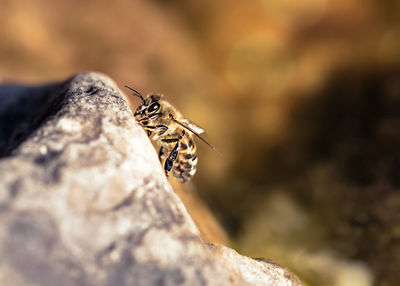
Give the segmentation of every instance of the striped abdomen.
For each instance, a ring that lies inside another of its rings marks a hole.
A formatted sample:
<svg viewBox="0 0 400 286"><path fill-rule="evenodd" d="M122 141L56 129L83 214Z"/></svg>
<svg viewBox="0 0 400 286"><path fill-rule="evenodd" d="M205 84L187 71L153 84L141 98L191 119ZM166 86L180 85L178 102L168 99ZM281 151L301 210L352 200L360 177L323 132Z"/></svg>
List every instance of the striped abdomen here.
<svg viewBox="0 0 400 286"><path fill-rule="evenodd" d="M193 141L192 136L186 132L180 140L180 150L173 171L173 175L179 179L183 182L187 182L193 177L196 171L197 160L196 151L196 147Z"/></svg>

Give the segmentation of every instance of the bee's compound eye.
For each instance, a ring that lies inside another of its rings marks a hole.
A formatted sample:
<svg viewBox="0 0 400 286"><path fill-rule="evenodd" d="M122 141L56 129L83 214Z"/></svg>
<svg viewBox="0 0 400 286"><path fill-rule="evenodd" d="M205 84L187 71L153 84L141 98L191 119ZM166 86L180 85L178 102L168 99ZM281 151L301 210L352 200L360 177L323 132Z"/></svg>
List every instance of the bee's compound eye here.
<svg viewBox="0 0 400 286"><path fill-rule="evenodd" d="M156 103L151 104L147 109L148 114L149 113L152 113L156 111L160 108L160 104L156 102Z"/></svg>

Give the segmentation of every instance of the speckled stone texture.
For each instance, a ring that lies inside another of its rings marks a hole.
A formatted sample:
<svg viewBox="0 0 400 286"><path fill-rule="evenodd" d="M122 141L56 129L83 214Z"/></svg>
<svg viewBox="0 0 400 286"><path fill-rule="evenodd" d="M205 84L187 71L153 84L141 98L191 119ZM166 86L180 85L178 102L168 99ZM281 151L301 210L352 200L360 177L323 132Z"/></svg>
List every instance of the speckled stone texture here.
<svg viewBox="0 0 400 286"><path fill-rule="evenodd" d="M198 230L179 198L175 195L164 174L155 151L143 129L137 125L127 104L121 96L121 92L112 80L99 73L82 73L63 83L37 87L0 86L0 285L114 285L303 285L289 270L271 262L247 258L226 247L206 243L200 238Z"/></svg>

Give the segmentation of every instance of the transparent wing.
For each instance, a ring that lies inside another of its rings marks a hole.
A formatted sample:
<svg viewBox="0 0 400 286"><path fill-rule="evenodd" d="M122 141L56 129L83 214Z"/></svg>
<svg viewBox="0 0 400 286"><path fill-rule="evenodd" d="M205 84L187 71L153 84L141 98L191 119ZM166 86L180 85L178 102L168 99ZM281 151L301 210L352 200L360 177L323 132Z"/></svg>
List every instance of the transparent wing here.
<svg viewBox="0 0 400 286"><path fill-rule="evenodd" d="M200 127L196 125L190 121L186 119L182 119L181 121L180 119L180 122L194 130L196 133L200 134L204 133L204 129L203 129Z"/></svg>
<svg viewBox="0 0 400 286"><path fill-rule="evenodd" d="M184 121L183 120L181 121L176 120L171 113L170 115L169 113L169 117L175 122L183 127L187 129L195 135L205 143L213 149L217 151L219 153L218 149L216 148L202 137L201 136L198 132L191 127L182 122ZM199 128L195 124L194 126L195 128ZM202 132L204 132L204 130L200 128Z"/></svg>

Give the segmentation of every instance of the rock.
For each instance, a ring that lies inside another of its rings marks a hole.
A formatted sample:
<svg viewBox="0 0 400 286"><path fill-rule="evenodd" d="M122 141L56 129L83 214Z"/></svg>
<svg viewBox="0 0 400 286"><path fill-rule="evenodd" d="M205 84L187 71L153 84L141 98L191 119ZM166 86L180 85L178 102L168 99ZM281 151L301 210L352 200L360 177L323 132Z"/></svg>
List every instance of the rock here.
<svg viewBox="0 0 400 286"><path fill-rule="evenodd" d="M245 281L251 285L288 285L286 286L295 285L303 285L299 278L286 268L270 260L262 258L253 259L239 254L235 251L227 247L213 244L208 244L213 253L215 258L217 258L230 272L242 277Z"/></svg>
<svg viewBox="0 0 400 286"><path fill-rule="evenodd" d="M115 83L105 76L97 73L82 73L63 83L33 88L14 86L0 86L1 125L0 136L2 158L0 162L0 285L201 285L303 285L289 270L274 263L243 257L229 248L206 243L200 238L199 231L180 200L174 193L163 172L156 153L144 131L134 120L132 113Z"/></svg>

